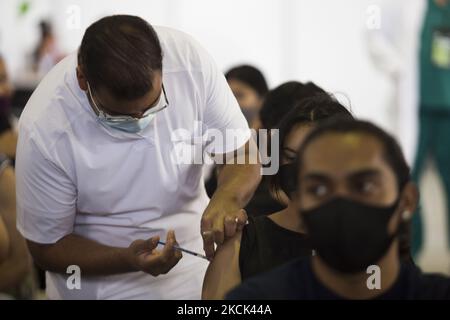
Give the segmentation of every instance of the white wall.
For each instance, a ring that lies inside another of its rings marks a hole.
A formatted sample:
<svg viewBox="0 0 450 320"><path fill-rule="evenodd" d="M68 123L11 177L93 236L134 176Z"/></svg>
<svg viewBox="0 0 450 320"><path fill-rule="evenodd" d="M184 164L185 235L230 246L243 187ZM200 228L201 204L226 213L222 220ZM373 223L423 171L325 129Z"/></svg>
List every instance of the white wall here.
<svg viewBox="0 0 450 320"><path fill-rule="evenodd" d="M363 33L367 16L366 11L369 0L191 0L30 0L30 12L24 17L18 17L18 6L21 0L1 0L0 5L0 49L7 58L13 77L17 77L25 63L25 53L31 52L37 40L37 23L41 17L51 17L62 49L66 52L74 51L79 44L86 27L101 16L116 13L125 13L139 15L152 23L175 27L193 35L208 49L224 70L238 63L251 63L261 68L267 76L270 85L274 86L288 80L312 80L332 91L344 92L350 99L353 109L357 115L373 119L389 129L385 108L388 90L387 82L373 68L365 51ZM80 28L74 28L74 8L80 12Z"/></svg>

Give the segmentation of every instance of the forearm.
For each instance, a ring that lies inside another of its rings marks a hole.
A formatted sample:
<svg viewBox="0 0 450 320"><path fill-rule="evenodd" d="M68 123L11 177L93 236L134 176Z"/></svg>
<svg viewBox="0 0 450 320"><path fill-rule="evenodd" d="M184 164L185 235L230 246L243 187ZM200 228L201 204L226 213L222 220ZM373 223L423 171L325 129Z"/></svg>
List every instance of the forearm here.
<svg viewBox="0 0 450 320"><path fill-rule="evenodd" d="M218 187L212 198L225 196L232 199L242 207L246 205L251 198L259 183L261 178L260 173L260 164L228 164L223 167L218 178Z"/></svg>
<svg viewBox="0 0 450 320"><path fill-rule="evenodd" d="M126 247L122 248L107 246L77 235L71 234L61 239L54 244L50 245L39 244L28 242L29 248L36 263L42 268L49 271L60 273L66 273L67 267L71 265L76 265L80 268L82 275L90 276L103 275L109 275L136 271L131 265Z"/></svg>
<svg viewBox="0 0 450 320"><path fill-rule="evenodd" d="M254 144L252 140L245 145L245 164L237 164L238 156L234 155L232 161L235 163L226 162L226 164L221 167L218 177L218 186L213 198L218 197L225 196L232 199L242 207L243 207L248 203L261 180L261 165L258 158L249 156L251 148L249 147L249 143ZM257 152L256 146L253 150Z"/></svg>
<svg viewBox="0 0 450 320"><path fill-rule="evenodd" d="M239 265L239 259L240 245L242 233L240 232L218 249L216 254L207 269L204 280L202 290L202 299L207 300L223 299L227 293L241 283L241 275Z"/></svg>

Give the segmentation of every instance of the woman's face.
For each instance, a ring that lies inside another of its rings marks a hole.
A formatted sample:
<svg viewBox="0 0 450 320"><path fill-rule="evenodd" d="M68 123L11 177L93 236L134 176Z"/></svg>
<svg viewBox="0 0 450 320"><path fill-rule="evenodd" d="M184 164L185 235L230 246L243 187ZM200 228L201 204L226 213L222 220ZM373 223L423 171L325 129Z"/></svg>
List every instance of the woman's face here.
<svg viewBox="0 0 450 320"><path fill-rule="evenodd" d="M313 124L296 124L291 130L286 137L281 151L281 165L291 163L294 161L298 151L301 145L307 136L314 126Z"/></svg>
<svg viewBox="0 0 450 320"><path fill-rule="evenodd" d="M234 79L229 79L228 83L242 110L242 111L250 125L251 125L253 121L257 120L259 111L262 105L263 100L255 90L248 85L241 81Z"/></svg>
<svg viewBox="0 0 450 320"><path fill-rule="evenodd" d="M296 124L291 130L286 137L283 144L281 152L281 165L292 163L295 159L298 150L308 134L313 129L314 125L312 124ZM289 197L281 190L278 190L276 197L278 201L285 205L288 205L290 201Z"/></svg>

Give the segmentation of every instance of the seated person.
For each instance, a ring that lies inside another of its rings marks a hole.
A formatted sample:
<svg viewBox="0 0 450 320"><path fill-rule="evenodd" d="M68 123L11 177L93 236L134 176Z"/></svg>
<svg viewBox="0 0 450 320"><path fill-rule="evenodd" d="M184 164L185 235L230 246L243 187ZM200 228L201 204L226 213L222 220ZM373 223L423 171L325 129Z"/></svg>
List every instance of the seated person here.
<svg viewBox="0 0 450 320"><path fill-rule="evenodd" d="M239 105L251 128L259 129L260 125L259 114L264 98L268 91L268 86L264 77L261 71L254 67L249 65L242 65L233 68L226 72L225 77Z"/></svg>
<svg viewBox="0 0 450 320"><path fill-rule="evenodd" d="M12 120L11 109L11 105L12 89L11 85L9 81L5 63L2 57L0 55L0 152L12 159L16 158L15 157L17 142L17 133L12 127L11 118Z"/></svg>
<svg viewBox="0 0 450 320"><path fill-rule="evenodd" d="M218 250L205 275L202 299L223 299L226 293L246 279L257 274L264 272L298 257L311 255L311 249L305 239L304 229L296 210L289 200L290 194L293 190L291 181L295 172L295 167L292 162L295 157L296 153L306 134L318 123L328 118L338 116L352 118L348 110L337 102L326 95L320 98L313 98L300 103L289 112L280 124L280 154L281 165L273 180L273 186L274 192L287 208L267 216L250 217L249 224L244 227L243 231L228 241Z"/></svg>
<svg viewBox="0 0 450 320"><path fill-rule="evenodd" d="M32 268L31 261L25 241L16 228L16 208L15 185L15 176L13 168L9 165L9 161L5 156L0 154L0 248L2 245L2 235L7 234L9 240L6 254L0 261L0 294L6 294L10 297L20 299L29 299L33 297L35 286L34 274Z"/></svg>
<svg viewBox="0 0 450 320"><path fill-rule="evenodd" d="M311 243L316 252L316 256L296 260L249 280L228 294L227 299L419 299L450 299L450 279L438 275L424 274L413 264L400 258L399 245L399 235L404 227L409 224L418 200L418 192L410 177L410 172L400 148L394 138L370 122L342 120L327 123L320 126L306 137L297 155L297 185L293 200L304 223Z"/></svg>
<svg viewBox="0 0 450 320"><path fill-rule="evenodd" d="M261 129L271 130L278 129L278 125L282 119L288 113L298 104L303 100L318 96L327 95L324 90L311 82L305 83L294 81L283 83L283 84L268 92L265 97L264 101L259 114L261 125ZM271 197L269 192L270 176L263 176L261 181L252 198L245 208L248 215L252 217L263 216L282 210L286 207ZM261 141L258 141L260 146Z"/></svg>
<svg viewBox="0 0 450 320"><path fill-rule="evenodd" d="M5 261L8 255L10 243L9 242L9 235L6 228L1 212L0 213L0 264L4 261ZM0 154L0 178L1 180L1 175L7 166L7 159L5 155Z"/></svg>

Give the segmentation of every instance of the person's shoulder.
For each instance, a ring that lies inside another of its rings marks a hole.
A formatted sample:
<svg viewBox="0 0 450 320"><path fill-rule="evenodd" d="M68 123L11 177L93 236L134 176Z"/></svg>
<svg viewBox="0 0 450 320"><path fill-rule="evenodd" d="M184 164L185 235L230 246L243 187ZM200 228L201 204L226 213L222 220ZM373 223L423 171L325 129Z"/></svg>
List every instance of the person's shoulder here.
<svg viewBox="0 0 450 320"><path fill-rule="evenodd" d="M249 279L233 290L227 295L227 300L232 300L271 299L275 300L280 299L298 299L299 285L302 285L298 281L298 274L306 274L309 259L299 258L276 268L263 274L254 277Z"/></svg>
<svg viewBox="0 0 450 320"><path fill-rule="evenodd" d="M178 44L184 42L190 42L195 41L193 37L187 33L177 29L165 26L161 26L155 25L153 27L158 36L159 42L163 43L169 40L174 40L178 42L174 44Z"/></svg>
<svg viewBox="0 0 450 320"><path fill-rule="evenodd" d="M435 300L450 300L450 278L440 274L428 274L424 273L420 282L420 288L419 297L420 299Z"/></svg>
<svg viewBox="0 0 450 320"><path fill-rule="evenodd" d="M412 298L416 299L433 300L446 300L450 299L450 278L441 274L433 273L425 273L421 271L421 269L413 264L407 264L402 266L406 270L407 276L407 280L411 289Z"/></svg>
<svg viewBox="0 0 450 320"><path fill-rule="evenodd" d="M202 72L205 68L205 62L210 61L211 57L200 43L192 36L182 31L164 26L154 26L154 29L158 36L163 52L163 72L192 71L197 71Z"/></svg>

